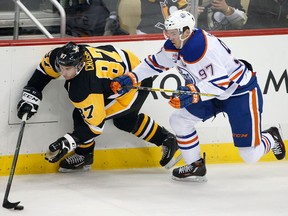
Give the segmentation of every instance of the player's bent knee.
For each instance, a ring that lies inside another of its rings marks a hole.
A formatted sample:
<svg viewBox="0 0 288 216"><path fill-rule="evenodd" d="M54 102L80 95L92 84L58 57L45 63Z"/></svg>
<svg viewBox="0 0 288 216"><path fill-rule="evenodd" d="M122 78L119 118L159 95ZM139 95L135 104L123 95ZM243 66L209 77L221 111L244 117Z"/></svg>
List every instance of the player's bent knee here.
<svg viewBox="0 0 288 216"><path fill-rule="evenodd" d="M134 128L138 118L138 115L127 115L129 116L125 116L118 118L113 119L113 124L119 129L130 133L133 129Z"/></svg>
<svg viewBox="0 0 288 216"><path fill-rule="evenodd" d="M241 158L247 163L254 163L258 161L258 160L262 157L255 153L256 152L254 147L248 147L244 148L239 148L239 153Z"/></svg>

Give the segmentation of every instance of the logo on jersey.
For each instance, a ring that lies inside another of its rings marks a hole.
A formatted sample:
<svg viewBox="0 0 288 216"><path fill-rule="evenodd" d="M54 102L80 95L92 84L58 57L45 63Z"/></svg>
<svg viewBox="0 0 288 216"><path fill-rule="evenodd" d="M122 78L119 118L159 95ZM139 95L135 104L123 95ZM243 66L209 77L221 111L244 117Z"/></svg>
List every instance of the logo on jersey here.
<svg viewBox="0 0 288 216"><path fill-rule="evenodd" d="M45 58L43 61L45 67L51 68L50 63L47 62Z"/></svg>
<svg viewBox="0 0 288 216"><path fill-rule="evenodd" d="M172 56L172 61L175 63L177 63L178 59L178 53L174 53Z"/></svg>
<svg viewBox="0 0 288 216"><path fill-rule="evenodd" d="M179 73L184 79L186 83L193 84L195 85L196 83L196 79L192 76L194 75L190 74L188 70L182 67L178 66L177 65L177 69Z"/></svg>

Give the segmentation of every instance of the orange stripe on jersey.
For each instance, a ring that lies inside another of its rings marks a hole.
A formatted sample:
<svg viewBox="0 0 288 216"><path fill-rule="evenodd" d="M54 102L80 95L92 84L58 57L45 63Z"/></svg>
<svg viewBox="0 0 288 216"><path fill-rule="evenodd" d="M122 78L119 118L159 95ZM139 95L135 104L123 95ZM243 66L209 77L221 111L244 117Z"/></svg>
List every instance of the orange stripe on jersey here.
<svg viewBox="0 0 288 216"><path fill-rule="evenodd" d="M228 81L226 82L216 84L219 86L223 86L231 84L230 83L230 81Z"/></svg>
<svg viewBox="0 0 288 216"><path fill-rule="evenodd" d="M149 55L148 58L150 62L151 62L153 66L161 69L167 70L170 68L166 68L157 64L151 57L151 55Z"/></svg>
<svg viewBox="0 0 288 216"><path fill-rule="evenodd" d="M153 58L152 60L151 55L148 56L149 61L153 64L154 67L157 67L158 65L154 60L153 62Z"/></svg>
<svg viewBox="0 0 288 216"><path fill-rule="evenodd" d="M251 103L252 105L252 112L253 117L252 121L254 121L254 136L255 134L254 146L258 146L261 142L259 123L260 122L257 103L258 102L257 97L257 90L255 89L253 89L251 93L252 99Z"/></svg>
<svg viewBox="0 0 288 216"><path fill-rule="evenodd" d="M239 77L243 72L243 70L240 71L234 75L231 79L233 81Z"/></svg>
<svg viewBox="0 0 288 216"><path fill-rule="evenodd" d="M177 143L183 145L188 145L192 143L193 143L198 140L198 136L195 137L191 140L185 141L181 141L177 139Z"/></svg>
<svg viewBox="0 0 288 216"><path fill-rule="evenodd" d="M174 49L171 49L165 48L165 51L168 52L177 52L175 53L180 52Z"/></svg>

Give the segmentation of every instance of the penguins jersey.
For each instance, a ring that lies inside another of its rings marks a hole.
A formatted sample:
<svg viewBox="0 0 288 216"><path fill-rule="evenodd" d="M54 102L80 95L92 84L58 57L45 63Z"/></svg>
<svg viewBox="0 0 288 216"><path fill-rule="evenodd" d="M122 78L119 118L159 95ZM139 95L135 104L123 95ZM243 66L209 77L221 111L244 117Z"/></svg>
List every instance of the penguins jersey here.
<svg viewBox="0 0 288 216"><path fill-rule="evenodd" d="M184 45L182 49L177 49L170 40L166 40L164 45L159 52L153 55L149 55L141 64L136 67L134 71L137 75L139 81L140 81L149 76L156 75L173 67L175 67L184 79L186 84L195 84L201 93L215 94L218 99L225 99L231 96L239 86L244 86L250 82L253 74L244 64L233 56L231 50L226 46L224 42L212 35L201 29L196 29ZM211 99L214 97L201 96L202 101Z"/></svg>
<svg viewBox="0 0 288 216"><path fill-rule="evenodd" d="M110 95L114 94L110 88L110 84L112 79L123 74L128 71L132 71L135 66L139 64L140 60L131 52L119 49L110 45L105 46L93 47L83 45L78 45L84 47L85 64L77 76L70 80L66 80L65 85L70 100L76 109L77 108L80 112L82 117L89 128L94 135L98 135L102 133L105 120L113 117L129 109L132 104L135 100L137 96L137 90L132 90L128 93L115 99L107 99ZM32 77L28 82L28 86L32 86L41 91L50 80L59 78L61 75L60 71L56 63L56 56L60 48L56 48L45 55Z"/></svg>

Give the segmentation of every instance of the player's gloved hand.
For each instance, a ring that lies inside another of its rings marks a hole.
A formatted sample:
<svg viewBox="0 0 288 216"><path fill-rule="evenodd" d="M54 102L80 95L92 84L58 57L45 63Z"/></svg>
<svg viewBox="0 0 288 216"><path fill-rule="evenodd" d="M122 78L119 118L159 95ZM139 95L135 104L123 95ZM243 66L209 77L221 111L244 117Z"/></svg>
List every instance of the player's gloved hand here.
<svg viewBox="0 0 288 216"><path fill-rule="evenodd" d="M26 113L28 113L27 118L27 120L33 116L37 111L40 103L42 99L42 93L33 87L25 86L22 93L22 99L18 102L17 109L17 114L18 118L22 119L23 115Z"/></svg>
<svg viewBox="0 0 288 216"><path fill-rule="evenodd" d="M58 161L68 153L75 149L79 144L79 140L77 137L70 135L72 134L67 133L67 134L57 140L51 144L49 145L49 149L45 155L45 159L49 161L50 163L54 163Z"/></svg>
<svg viewBox="0 0 288 216"><path fill-rule="evenodd" d="M199 91L197 87L193 84L187 84L189 85L179 87L178 90L183 91L187 91L187 94L175 93L174 92L170 98L169 104L173 107L177 109L183 108L191 104L192 103L198 103L198 102L200 98L199 93L198 95ZM195 94L193 94L194 92Z"/></svg>
<svg viewBox="0 0 288 216"><path fill-rule="evenodd" d="M115 94L123 94L129 92L129 86L137 86L138 80L138 79L136 74L132 72L128 72L123 75L115 78L113 79L110 85L110 87Z"/></svg>
<svg viewBox="0 0 288 216"><path fill-rule="evenodd" d="M118 17L116 12L115 11L111 11L109 16L106 20L104 36L113 35L114 35L114 34L120 27L120 25Z"/></svg>

